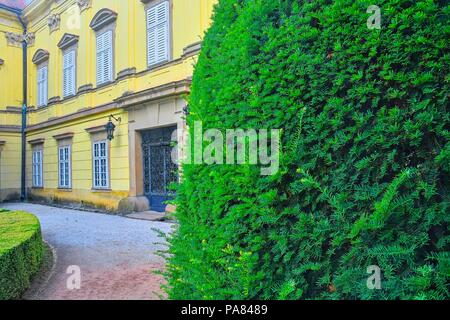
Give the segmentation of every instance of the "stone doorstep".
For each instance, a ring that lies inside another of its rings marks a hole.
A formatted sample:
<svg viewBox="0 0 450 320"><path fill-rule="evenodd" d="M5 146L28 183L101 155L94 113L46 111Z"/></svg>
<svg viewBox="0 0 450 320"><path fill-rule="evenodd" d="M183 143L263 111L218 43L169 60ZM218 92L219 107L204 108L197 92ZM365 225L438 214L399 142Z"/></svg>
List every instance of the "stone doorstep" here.
<svg viewBox="0 0 450 320"><path fill-rule="evenodd" d="M125 217L133 219L143 220L152 221L165 221L167 217L166 214L158 212L152 211L147 211L143 212L135 213L125 215Z"/></svg>

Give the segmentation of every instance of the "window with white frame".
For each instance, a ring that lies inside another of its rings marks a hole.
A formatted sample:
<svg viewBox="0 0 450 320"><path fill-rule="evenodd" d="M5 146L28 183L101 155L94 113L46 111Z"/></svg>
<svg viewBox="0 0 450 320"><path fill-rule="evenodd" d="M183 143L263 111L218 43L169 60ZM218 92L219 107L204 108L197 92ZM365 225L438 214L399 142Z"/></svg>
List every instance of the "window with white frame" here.
<svg viewBox="0 0 450 320"><path fill-rule="evenodd" d="M68 97L76 94L76 54L75 49L71 49L64 52L63 57L63 97Z"/></svg>
<svg viewBox="0 0 450 320"><path fill-rule="evenodd" d="M169 43L170 39L169 34L169 1L165 1L147 9L147 45L148 67L169 60Z"/></svg>
<svg viewBox="0 0 450 320"><path fill-rule="evenodd" d="M35 187L43 187L43 150L41 149L37 149L37 148L33 150L32 155L32 186Z"/></svg>
<svg viewBox="0 0 450 320"><path fill-rule="evenodd" d="M47 105L48 97L48 67L45 63L44 65L39 66L37 72L37 101L38 107L42 107Z"/></svg>
<svg viewBox="0 0 450 320"><path fill-rule="evenodd" d="M113 30L109 30L104 32L97 35L97 85L107 83L113 80Z"/></svg>
<svg viewBox="0 0 450 320"><path fill-rule="evenodd" d="M62 146L58 148L58 152L59 178L59 187L61 188L65 188L67 189L71 187L71 147L69 146Z"/></svg>
<svg viewBox="0 0 450 320"><path fill-rule="evenodd" d="M96 142L93 143L93 185L95 189L109 189L109 157L108 144L106 140L102 141Z"/></svg>

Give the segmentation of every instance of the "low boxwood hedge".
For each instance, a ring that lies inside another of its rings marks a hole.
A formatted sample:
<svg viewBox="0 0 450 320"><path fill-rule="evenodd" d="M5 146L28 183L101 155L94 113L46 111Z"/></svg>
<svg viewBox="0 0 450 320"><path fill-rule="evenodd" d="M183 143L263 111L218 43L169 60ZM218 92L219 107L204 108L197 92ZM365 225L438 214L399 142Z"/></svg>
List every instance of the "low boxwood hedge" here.
<svg viewBox="0 0 450 320"><path fill-rule="evenodd" d="M40 224L36 217L28 213L18 211L11 212L0 209L0 300L15 299L20 298L24 291L28 288L31 278L35 275L39 268L42 260L43 246Z"/></svg>

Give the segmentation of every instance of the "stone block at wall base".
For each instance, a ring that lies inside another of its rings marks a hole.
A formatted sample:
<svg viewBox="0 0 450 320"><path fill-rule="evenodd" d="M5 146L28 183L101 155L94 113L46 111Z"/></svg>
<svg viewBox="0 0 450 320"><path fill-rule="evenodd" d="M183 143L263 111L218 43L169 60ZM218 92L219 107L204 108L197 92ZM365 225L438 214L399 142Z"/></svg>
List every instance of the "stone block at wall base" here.
<svg viewBox="0 0 450 320"><path fill-rule="evenodd" d="M32 202L39 203L61 207L66 207L76 209L114 214L122 214L119 210L119 204L127 195L128 191L113 191L107 190L103 191L99 190L84 190L76 189L70 190L48 189L28 189L28 200ZM126 211L128 207L125 201L122 205L122 210Z"/></svg>
<svg viewBox="0 0 450 320"><path fill-rule="evenodd" d="M20 200L20 190L18 189L1 189L0 192L0 202L11 201L15 201Z"/></svg>
<svg viewBox="0 0 450 320"><path fill-rule="evenodd" d="M119 202L118 209L119 212L123 214L135 212L142 212L150 210L150 206L148 198L143 196L141 197L130 197L123 199Z"/></svg>
<svg viewBox="0 0 450 320"><path fill-rule="evenodd" d="M171 204L170 204L166 206L165 213L168 214L174 214L176 211L176 206Z"/></svg>

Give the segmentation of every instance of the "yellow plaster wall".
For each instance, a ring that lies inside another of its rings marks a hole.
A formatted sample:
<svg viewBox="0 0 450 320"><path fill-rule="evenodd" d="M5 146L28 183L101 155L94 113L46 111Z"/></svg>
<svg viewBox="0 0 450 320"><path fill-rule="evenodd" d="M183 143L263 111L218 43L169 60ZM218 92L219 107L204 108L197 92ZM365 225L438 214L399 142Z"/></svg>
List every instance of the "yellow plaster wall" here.
<svg viewBox="0 0 450 320"><path fill-rule="evenodd" d="M44 190L32 188L31 178L32 174L31 157L33 146L28 143L27 148L27 185L30 195L50 197L54 200L78 202L84 201L85 204L97 204L108 209L117 209L118 202L128 196L129 182L128 139L128 112L119 111L100 114L88 118L72 121L49 129L37 130L27 136L27 141L32 141L36 139L44 139L43 150L43 186ZM99 191L93 190L92 179L92 136L85 129L104 125L110 113L122 119L115 131L115 137L110 143L110 178L112 191ZM58 142L53 136L73 132L72 145L72 187L71 191L63 190L58 190Z"/></svg>
<svg viewBox="0 0 450 320"><path fill-rule="evenodd" d="M48 98L57 97L62 97L62 52L56 45L65 33L79 35L77 61L77 88L83 85L93 84L94 90L79 97L63 101L32 113L29 118L29 124L36 124L53 117L57 117L71 113L83 108L97 106L108 103L121 96L126 92L136 92L174 81L185 79L192 75L195 57L190 57L169 66L153 70L147 68L146 35L146 16L145 6L142 2L135 0L97 0L92 2L92 7L79 15L73 0L68 0L58 4L54 3L50 10L50 14L61 14L61 20L60 29L50 33L47 24L47 15L40 15L30 21L30 30L36 33L36 44L28 50L29 68L28 75L29 97L29 104L35 107L37 96L36 66L30 61L38 49L45 49L50 53L49 64L49 87ZM136 68L137 75L96 90L96 79L95 32L88 26L97 12L104 8L108 8L118 13L115 32L114 72L116 77L118 72L128 68ZM181 59L184 48L201 40L209 23L213 5L218 0L172 0L172 60ZM34 18L35 13L30 10L29 15Z"/></svg>
<svg viewBox="0 0 450 320"><path fill-rule="evenodd" d="M48 98L62 96L62 53L57 45L65 33L78 35L76 73L76 88L89 84L93 84L93 90L42 108L31 108L28 113L27 124L34 127L27 132L27 141L44 138L43 171L43 189L34 189L31 185L32 169L31 164L32 146L27 142L26 172L27 180L27 191L31 198L49 200L57 202L75 202L116 211L121 200L130 196L130 159L128 110L114 109L110 111L68 120L55 125L47 126L48 120L61 119L97 107L107 105L114 105L114 100L129 92L137 92L188 78L192 76L196 56L183 56L185 48L200 41L209 25L214 3L218 0L171 0L172 20L171 62L150 70L147 66L146 13L144 4L138 0L92 0L92 7L80 13L75 0L57 1L37 0L24 10L24 18L28 23L28 29L35 34L35 43L28 48L28 64L27 81L29 106L36 106L37 92L37 67L31 60L38 49L48 50L50 56L49 61ZM101 88L96 88L96 33L88 26L95 14L103 8L108 8L118 13L115 30L114 75L125 69L136 68L136 74ZM106 124L111 113L123 120L116 129L115 137L110 146L110 161L111 191L100 191L92 190L92 145L91 136L85 129ZM0 96L0 111L8 106L20 106L22 97L21 74L22 52L20 48L7 46L2 30L15 30L20 33L18 22L11 22L12 26L2 26L0 17L0 58L10 61L8 66L0 67L0 84L8 84ZM69 132L73 133L72 148L72 190L58 190L58 172L57 151L58 143L53 136ZM6 143L11 173L9 178L17 188L20 184L20 177L12 176L13 172L20 173L20 149L16 147L20 140L20 134L16 134L16 143ZM16 112L0 112L0 125L20 125L21 115ZM48 17L52 14L61 14L60 30L49 32ZM154 121L153 117L149 118L149 127ZM5 140L0 131L0 141Z"/></svg>
<svg viewBox="0 0 450 320"><path fill-rule="evenodd" d="M0 131L0 140L6 143L2 146L0 146L0 201L10 198L18 199L20 190L21 172L20 166L21 152L21 141L19 133L4 132Z"/></svg>
<svg viewBox="0 0 450 320"><path fill-rule="evenodd" d="M4 64L0 66L0 110L5 110L7 106L21 107L23 98L22 91L22 69L23 71L22 48L19 46L11 46L7 45L7 40L5 34L8 32L19 34L23 33L21 25L18 21L17 17L0 9L0 59L4 60ZM8 118L0 113L0 125L7 125L18 124L17 119L13 116Z"/></svg>

